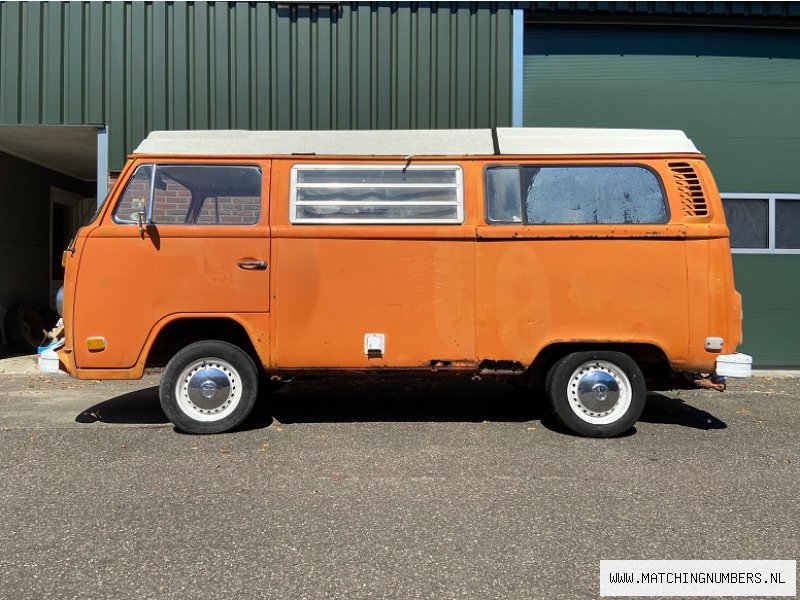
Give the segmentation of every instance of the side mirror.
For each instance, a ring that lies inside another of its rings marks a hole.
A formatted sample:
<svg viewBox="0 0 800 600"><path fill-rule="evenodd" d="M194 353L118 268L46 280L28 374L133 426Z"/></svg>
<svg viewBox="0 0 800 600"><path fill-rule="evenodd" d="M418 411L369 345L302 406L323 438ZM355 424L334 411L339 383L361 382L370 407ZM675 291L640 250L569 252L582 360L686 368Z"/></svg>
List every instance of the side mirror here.
<svg viewBox="0 0 800 600"><path fill-rule="evenodd" d="M142 238L144 237L145 229L145 211L139 211L137 214L137 220L139 233Z"/></svg>

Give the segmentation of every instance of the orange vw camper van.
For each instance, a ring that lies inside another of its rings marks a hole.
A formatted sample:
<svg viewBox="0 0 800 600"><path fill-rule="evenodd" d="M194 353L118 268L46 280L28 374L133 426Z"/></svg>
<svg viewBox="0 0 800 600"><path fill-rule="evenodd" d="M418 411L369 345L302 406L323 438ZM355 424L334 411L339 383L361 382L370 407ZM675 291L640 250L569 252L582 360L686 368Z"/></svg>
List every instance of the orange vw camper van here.
<svg viewBox="0 0 800 600"><path fill-rule="evenodd" d="M642 413L648 389L671 389L701 384L720 387L725 376L749 376L751 358L734 352L741 339L741 300L734 287L729 239L719 195L702 155L681 131L498 128L490 130L291 132L220 131L154 132L134 151L105 203L66 250L62 312L67 336L59 357L63 370L80 379L137 379L149 367L163 367L160 396L164 411L180 430L197 433L221 432L237 426L253 408L259 386L270 388L283 379L304 374L410 373L504 376L545 388L553 413L568 429L585 436L613 436L628 431Z"/></svg>

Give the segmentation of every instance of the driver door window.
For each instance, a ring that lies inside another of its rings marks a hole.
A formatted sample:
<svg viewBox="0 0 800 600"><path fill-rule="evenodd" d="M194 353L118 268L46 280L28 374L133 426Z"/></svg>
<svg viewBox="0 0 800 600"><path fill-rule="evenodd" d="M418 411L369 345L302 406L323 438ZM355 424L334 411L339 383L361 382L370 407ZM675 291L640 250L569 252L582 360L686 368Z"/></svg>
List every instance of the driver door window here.
<svg viewBox="0 0 800 600"><path fill-rule="evenodd" d="M192 203L192 192L185 186L174 179L171 173L175 168L158 166L154 182L153 205L151 219L154 224L183 224L191 222L189 214ZM177 169L184 169L192 167L177 167Z"/></svg>

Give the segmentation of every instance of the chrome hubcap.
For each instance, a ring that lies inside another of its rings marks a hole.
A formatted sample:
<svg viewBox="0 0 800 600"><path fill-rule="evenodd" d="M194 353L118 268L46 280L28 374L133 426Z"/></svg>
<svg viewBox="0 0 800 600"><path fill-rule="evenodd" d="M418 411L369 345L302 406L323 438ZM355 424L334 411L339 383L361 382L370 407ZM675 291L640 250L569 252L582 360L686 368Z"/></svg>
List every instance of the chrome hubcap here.
<svg viewBox="0 0 800 600"><path fill-rule="evenodd" d="M578 380L577 393L579 402L592 413L602 414L612 409L619 399L620 393L619 385L612 375L604 371L596 370L598 371L591 371Z"/></svg>
<svg viewBox="0 0 800 600"><path fill-rule="evenodd" d="M194 404L202 410L216 411L224 407L230 398L231 382L224 370L215 366L208 366L199 370L190 376L186 385L189 398Z"/></svg>
<svg viewBox="0 0 800 600"><path fill-rule="evenodd" d="M615 364L605 361L589 361L579 366L573 373L569 381L567 393L570 407L576 415L586 422L597 424L605 424L613 422L622 417L628 409L631 402L632 388L627 374Z"/></svg>
<svg viewBox="0 0 800 600"><path fill-rule="evenodd" d="M186 414L195 420L208 422L220 420L228 416L236 407L241 399L242 393L240 379L237 371L226 361L214 358L207 358L193 362L183 370L176 384L175 392L179 407Z"/></svg>

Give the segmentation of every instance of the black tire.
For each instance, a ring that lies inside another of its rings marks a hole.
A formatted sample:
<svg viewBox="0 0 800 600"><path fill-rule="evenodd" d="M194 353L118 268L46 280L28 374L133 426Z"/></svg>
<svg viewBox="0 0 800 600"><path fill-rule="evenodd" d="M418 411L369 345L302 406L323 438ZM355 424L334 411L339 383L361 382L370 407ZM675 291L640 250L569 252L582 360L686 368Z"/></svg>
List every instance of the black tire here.
<svg viewBox="0 0 800 600"><path fill-rule="evenodd" d="M252 358L238 347L223 341L210 340L190 344L174 355L167 365L162 375L159 392L161 406L169 420L182 432L197 434L210 434L228 431L241 424L252 411L258 391L258 372ZM184 381L183 392L178 392L178 381ZM228 387L225 393L226 382Z"/></svg>
<svg viewBox="0 0 800 600"><path fill-rule="evenodd" d="M36 352L40 344L45 338L46 323L39 311L27 304L14 304L9 307L5 317L4 328L7 341L9 346L22 352Z"/></svg>
<svg viewBox="0 0 800 600"><path fill-rule="evenodd" d="M642 414L646 400L646 384L640 368L630 356L620 352L602 351L575 352L564 357L553 366L547 377L548 397L552 413L562 424L577 435L588 437L611 437L620 435L630 430ZM585 391L579 395L582 386Z"/></svg>
<svg viewBox="0 0 800 600"><path fill-rule="evenodd" d="M50 306L40 308L38 312L39 312L45 324L45 328L49 331L55 327L60 318L59 314L54 310Z"/></svg>

